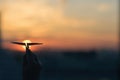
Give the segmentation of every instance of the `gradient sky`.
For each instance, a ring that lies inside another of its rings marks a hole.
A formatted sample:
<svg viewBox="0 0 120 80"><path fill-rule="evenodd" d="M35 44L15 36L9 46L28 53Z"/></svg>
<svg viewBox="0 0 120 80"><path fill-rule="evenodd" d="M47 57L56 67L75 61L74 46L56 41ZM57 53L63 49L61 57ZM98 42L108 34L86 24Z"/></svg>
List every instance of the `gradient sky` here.
<svg viewBox="0 0 120 80"><path fill-rule="evenodd" d="M8 42L13 41L22 41L26 39L29 39L33 41L43 42L45 44L41 47L46 47L64 49L91 49L98 48L96 49L107 48L117 49L118 39L118 11L118 0L0 0L2 15L2 24L3 28L4 46L7 47L13 46ZM9 44L6 46L7 42Z"/></svg>

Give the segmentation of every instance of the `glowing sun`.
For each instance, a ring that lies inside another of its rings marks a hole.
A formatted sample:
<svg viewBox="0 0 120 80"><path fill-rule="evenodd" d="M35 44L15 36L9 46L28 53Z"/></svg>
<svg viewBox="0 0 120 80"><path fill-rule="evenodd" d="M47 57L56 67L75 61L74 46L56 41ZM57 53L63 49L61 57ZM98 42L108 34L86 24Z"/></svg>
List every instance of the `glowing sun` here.
<svg viewBox="0 0 120 80"><path fill-rule="evenodd" d="M31 41L29 40L24 40L23 43L28 44L26 43L31 43ZM27 48L25 46L21 46L25 49ZM31 46L28 47L31 48Z"/></svg>

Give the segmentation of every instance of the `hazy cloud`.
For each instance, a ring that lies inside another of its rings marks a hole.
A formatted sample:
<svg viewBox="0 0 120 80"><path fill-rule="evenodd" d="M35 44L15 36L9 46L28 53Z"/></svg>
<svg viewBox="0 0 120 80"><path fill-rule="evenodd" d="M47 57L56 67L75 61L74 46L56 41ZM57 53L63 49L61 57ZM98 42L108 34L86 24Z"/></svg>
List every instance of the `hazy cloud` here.
<svg viewBox="0 0 120 80"><path fill-rule="evenodd" d="M97 8L98 8L98 11L103 12L109 11L110 10L112 6L109 4L102 3L104 4L99 4Z"/></svg>

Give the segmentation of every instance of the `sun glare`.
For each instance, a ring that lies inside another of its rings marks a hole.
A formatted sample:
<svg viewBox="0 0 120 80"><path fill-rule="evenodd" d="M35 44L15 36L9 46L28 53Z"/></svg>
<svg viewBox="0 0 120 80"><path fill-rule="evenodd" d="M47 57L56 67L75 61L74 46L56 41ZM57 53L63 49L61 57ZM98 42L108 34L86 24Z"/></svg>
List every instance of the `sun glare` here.
<svg viewBox="0 0 120 80"><path fill-rule="evenodd" d="M31 41L29 40L25 40L22 42L26 44L27 43L31 43ZM24 48L25 50L25 46L21 46ZM30 45L29 48L31 47Z"/></svg>
<svg viewBox="0 0 120 80"><path fill-rule="evenodd" d="M31 43L31 41L29 40L24 40L23 43Z"/></svg>

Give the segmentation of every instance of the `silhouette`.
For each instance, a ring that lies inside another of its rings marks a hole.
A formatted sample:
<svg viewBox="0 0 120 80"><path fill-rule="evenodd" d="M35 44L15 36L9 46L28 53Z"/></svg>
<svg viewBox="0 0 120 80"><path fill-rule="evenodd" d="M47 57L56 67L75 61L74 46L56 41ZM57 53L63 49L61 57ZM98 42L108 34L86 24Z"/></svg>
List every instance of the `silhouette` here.
<svg viewBox="0 0 120 80"><path fill-rule="evenodd" d="M22 42L24 43L20 42L11 42L14 44L23 45L27 48L29 48L30 45L40 45L44 43L26 43Z"/></svg>
<svg viewBox="0 0 120 80"><path fill-rule="evenodd" d="M29 49L29 45L38 45L43 43L26 43L16 42L12 42L12 43L20 45L25 45L26 49L26 53L23 58L23 80L38 80L39 78L40 73L41 69L41 65L36 55L32 53L33 52Z"/></svg>
<svg viewBox="0 0 120 80"><path fill-rule="evenodd" d="M26 53L23 58L23 80L38 80L39 78L41 68L41 64L40 64L39 60L38 60L36 55L32 53L30 49L26 47Z"/></svg>

